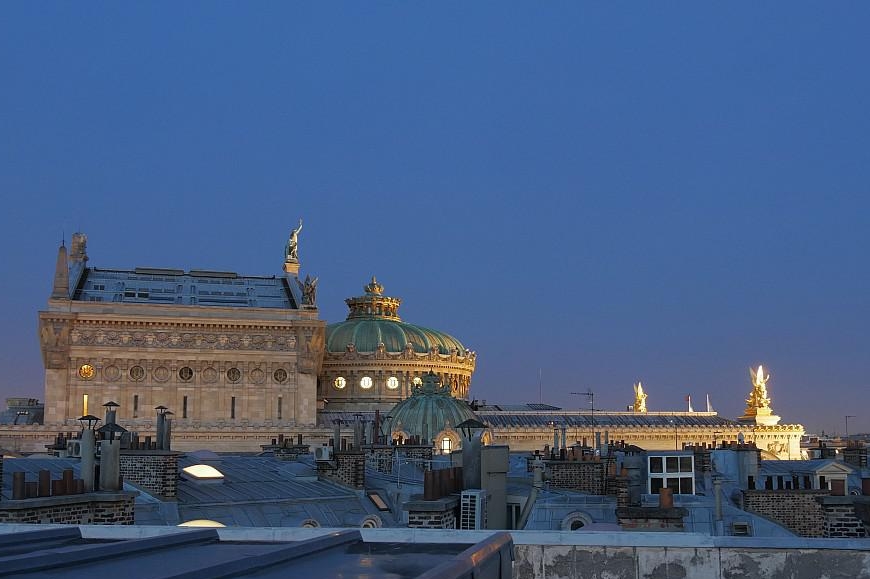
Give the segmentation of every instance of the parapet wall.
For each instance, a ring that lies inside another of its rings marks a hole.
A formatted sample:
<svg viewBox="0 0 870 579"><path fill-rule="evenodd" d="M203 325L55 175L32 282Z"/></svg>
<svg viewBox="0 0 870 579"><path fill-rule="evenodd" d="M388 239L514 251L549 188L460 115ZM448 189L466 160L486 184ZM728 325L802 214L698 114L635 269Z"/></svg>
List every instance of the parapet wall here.
<svg viewBox="0 0 870 579"><path fill-rule="evenodd" d="M124 480L136 485L152 494L165 498L173 498L177 496L178 467L178 457L179 453L171 451L122 451L120 458L120 471Z"/></svg>
<svg viewBox="0 0 870 579"><path fill-rule="evenodd" d="M510 531L515 546L514 579L598 579L604 577L612 579L687 578L710 579L762 577L769 579L792 579L796 577L825 577L829 579L867 578L870 573L870 542L864 539L808 539L797 537L762 538L758 537L713 537L689 533L654 533L523 531ZM437 543L474 544L489 538L495 532L408 528L375 528L359 530L365 543ZM222 541L245 541L268 542L297 541L332 534L338 529L322 528L225 528L216 530ZM117 539L162 536L183 532L177 527L135 526L123 527L80 526L83 538L91 539ZM23 525L0 526L0 533L15 532L25 529Z"/></svg>
<svg viewBox="0 0 870 579"><path fill-rule="evenodd" d="M815 498L830 495L828 490L748 490L743 492L745 509L775 521L797 534L804 537L824 537L826 529L825 514L820 503Z"/></svg>
<svg viewBox="0 0 870 579"><path fill-rule="evenodd" d="M134 525L134 500L136 493L131 492L101 493L94 493L5 501L0 504L0 523L59 524Z"/></svg>
<svg viewBox="0 0 870 579"><path fill-rule="evenodd" d="M604 577L616 579L637 579L675 577L705 578L718 579L725 577L764 577L768 579L791 579L795 577L825 577L829 579L840 579L866 577L870 564L870 555L867 551L782 548L769 549L757 548L661 547L515 544L514 579L521 579L590 579Z"/></svg>

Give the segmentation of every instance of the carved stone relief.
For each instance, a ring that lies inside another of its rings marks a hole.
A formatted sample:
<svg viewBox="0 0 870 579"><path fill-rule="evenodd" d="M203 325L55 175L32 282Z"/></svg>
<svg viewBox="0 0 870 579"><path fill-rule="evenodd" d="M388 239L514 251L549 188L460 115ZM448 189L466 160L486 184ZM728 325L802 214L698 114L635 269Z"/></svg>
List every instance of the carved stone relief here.
<svg viewBox="0 0 870 579"><path fill-rule="evenodd" d="M119 379L121 374L120 369L116 365L112 364L104 368L103 375L106 381L110 382L114 382Z"/></svg>
<svg viewBox="0 0 870 579"><path fill-rule="evenodd" d="M159 366L153 370L153 377L155 381L160 382L166 382L169 377L169 369L164 366Z"/></svg>
<svg viewBox="0 0 870 579"><path fill-rule="evenodd" d="M297 338L292 336L266 334L195 332L180 332L166 331L148 332L136 329L105 331L101 329L73 328L69 335L69 340L73 345L84 346L94 344L114 346L131 346L150 348L172 347L177 348L205 348L227 350L242 350L291 351L296 348ZM62 338L62 329L55 330L50 324L44 324L41 333L43 344L53 348Z"/></svg>

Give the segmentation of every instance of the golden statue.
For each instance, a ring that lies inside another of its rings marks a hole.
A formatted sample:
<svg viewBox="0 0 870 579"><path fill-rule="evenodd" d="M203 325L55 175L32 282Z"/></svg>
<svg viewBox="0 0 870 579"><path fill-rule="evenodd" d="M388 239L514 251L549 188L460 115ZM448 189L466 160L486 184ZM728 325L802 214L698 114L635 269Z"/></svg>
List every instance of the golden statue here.
<svg viewBox="0 0 870 579"><path fill-rule="evenodd" d="M743 416L737 420L744 423L753 423L768 426L776 425L779 421L780 417L773 414L772 408L770 406L771 400L768 395L766 384L771 377L765 373L762 365L759 365L756 371L750 367L750 373L753 384L753 388L748 399L746 399L747 406Z"/></svg>
<svg viewBox="0 0 870 579"><path fill-rule="evenodd" d="M767 393L766 384L770 377L769 375L765 376L763 366L759 365L757 372L750 367L750 374L752 378L754 387L750 397L746 400L748 407L757 408L769 408L770 404L770 399Z"/></svg>
<svg viewBox="0 0 870 579"><path fill-rule="evenodd" d="M646 402L647 394L644 392L641 381L634 385L635 398L634 407L635 412L643 413L647 412Z"/></svg>

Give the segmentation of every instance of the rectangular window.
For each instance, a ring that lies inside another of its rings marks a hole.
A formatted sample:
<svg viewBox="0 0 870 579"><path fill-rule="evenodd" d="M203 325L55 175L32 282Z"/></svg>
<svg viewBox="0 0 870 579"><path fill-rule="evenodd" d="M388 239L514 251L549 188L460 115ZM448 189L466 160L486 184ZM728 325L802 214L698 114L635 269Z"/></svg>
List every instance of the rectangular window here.
<svg viewBox="0 0 870 579"><path fill-rule="evenodd" d="M133 398L133 418L137 418L138 417L139 397L138 395L134 395Z"/></svg>
<svg viewBox="0 0 870 579"><path fill-rule="evenodd" d="M88 414L88 394L83 394L82 412L82 416L87 416Z"/></svg>
<svg viewBox="0 0 870 579"><path fill-rule="evenodd" d="M277 403L277 417L279 420L282 419L282 403L283 401L282 396L278 396Z"/></svg>
<svg viewBox="0 0 870 579"><path fill-rule="evenodd" d="M183 396L182 411L182 418L187 419L188 417L188 396Z"/></svg>
<svg viewBox="0 0 870 579"><path fill-rule="evenodd" d="M234 396L232 397L231 398L231 419L235 419L236 417L236 397Z"/></svg>
<svg viewBox="0 0 870 579"><path fill-rule="evenodd" d="M648 456L649 467L648 486L650 494L657 494L661 488L670 488L674 494L694 494L694 460L692 456Z"/></svg>

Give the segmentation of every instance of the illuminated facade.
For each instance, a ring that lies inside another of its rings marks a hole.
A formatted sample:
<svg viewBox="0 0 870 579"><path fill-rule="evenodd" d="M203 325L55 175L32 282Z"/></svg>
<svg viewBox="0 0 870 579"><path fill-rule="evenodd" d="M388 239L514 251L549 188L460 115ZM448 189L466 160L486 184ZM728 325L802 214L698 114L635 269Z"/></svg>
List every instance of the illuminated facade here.
<svg viewBox="0 0 870 579"><path fill-rule="evenodd" d="M173 410L173 435L178 449L253 450L280 431L303 433L314 445L330 438L334 420L347 421L357 412L371 418L376 409L385 417L399 402L410 399L430 372L439 393L450 396L458 406L466 405L477 355L451 335L400 320L400 298L384 296L384 287L373 278L364 288L364 295L347 299L348 319L328 326L319 318L316 303L317 278L299 279L298 247L301 221L286 244L282 275L244 276L229 272L143 268L117 270L88 267L85 235L75 234L69 251L59 248L53 287L46 310L39 313L39 334L45 369L45 422L48 433L84 414L99 414L106 401L119 402L117 421L143 434L153 429L153 408L161 404ZM571 443L585 439L591 445L596 432L652 450L680 449L683 444L712 444L722 442L754 442L769 458L800 458L801 425L781 425L771 409L762 367L752 372L753 387L745 414L737 422L709 412L646 412L647 393L639 382L635 387L632 412L568 411L544 405L481 406L475 414L489 425L493 443L510 445L513 450L535 450L563 436ZM46 435L33 431L34 444L40 451ZM435 423L427 423L428 434L435 438ZM405 432L407 425L393 424L393 430Z"/></svg>
<svg viewBox="0 0 870 579"><path fill-rule="evenodd" d="M313 425L316 420L316 378L321 362L325 324L318 319L316 306L306 303L297 277L298 261L285 260L283 276L257 277L225 272L144 268L129 270L88 268L85 235L74 235L69 256L65 247L59 247L53 289L46 310L39 313L39 332L45 370L45 423L66 424L84 414L101 414L100 406L110 400L119 403L118 420L130 425L153 422L153 408L161 404L173 410L175 423L197 428L231 425Z"/></svg>
<svg viewBox="0 0 870 579"><path fill-rule="evenodd" d="M318 384L318 396L322 409L333 411L387 411L422 385L423 377L431 371L437 376L440 383L450 388L451 395L459 399L467 399L477 356L457 339L443 332L403 322L397 313L402 299L383 296L383 286L373 277L370 283L364 286L365 295L346 299L350 314L345 321L327 326L323 362Z"/></svg>

